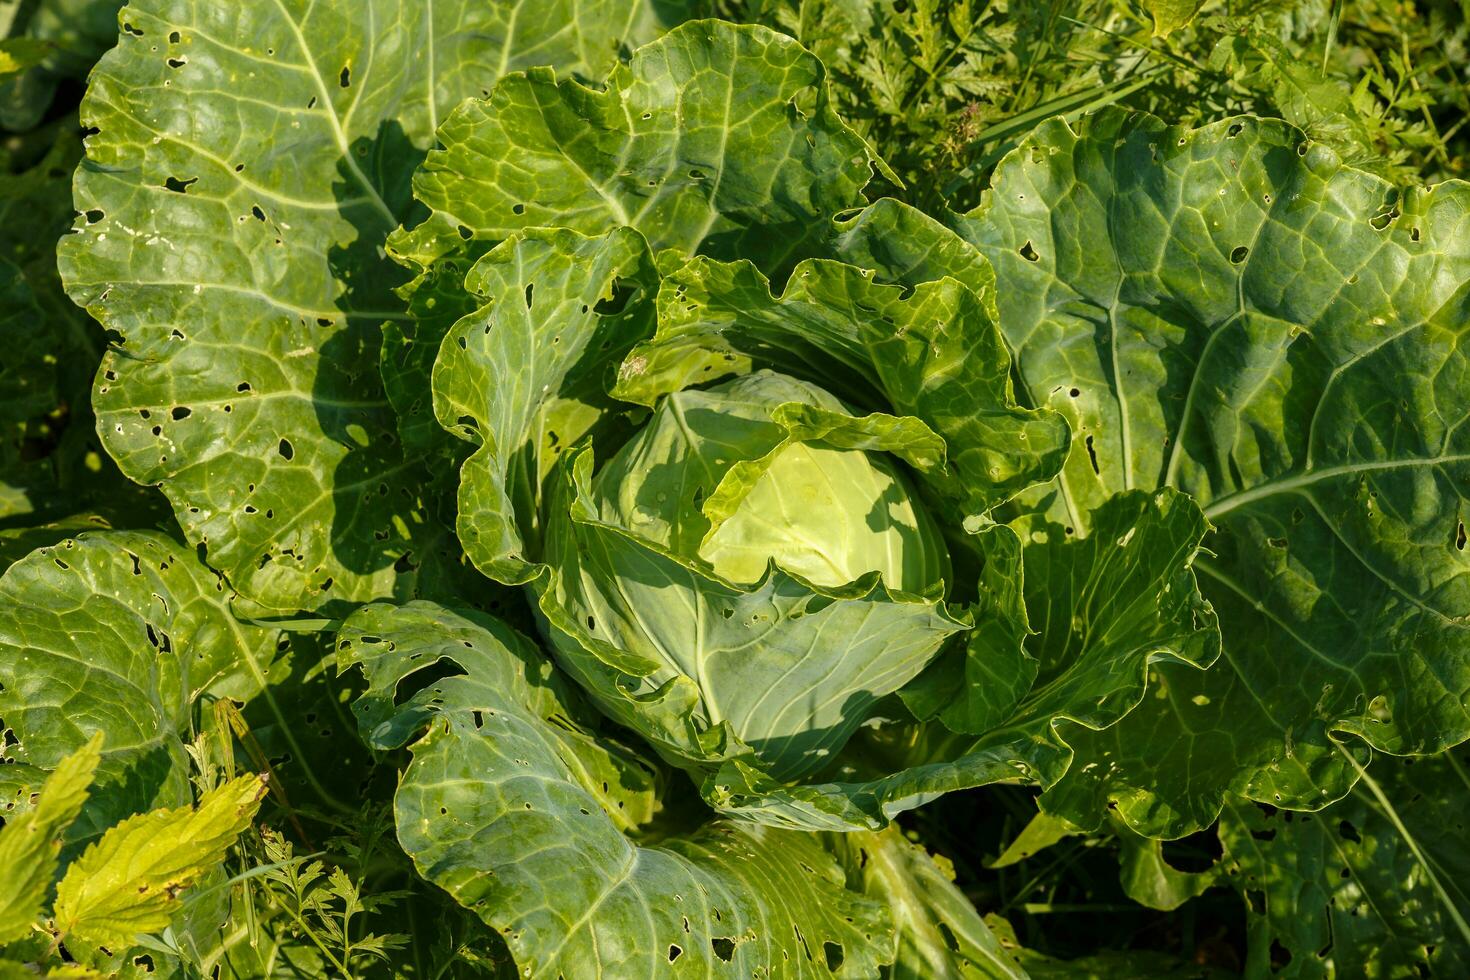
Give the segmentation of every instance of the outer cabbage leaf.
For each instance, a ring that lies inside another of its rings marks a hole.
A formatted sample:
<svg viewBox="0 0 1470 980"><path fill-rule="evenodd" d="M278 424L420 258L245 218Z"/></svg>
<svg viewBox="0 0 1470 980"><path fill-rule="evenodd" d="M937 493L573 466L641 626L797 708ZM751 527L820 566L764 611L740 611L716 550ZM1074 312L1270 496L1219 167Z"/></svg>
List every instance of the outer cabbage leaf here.
<svg viewBox="0 0 1470 980"><path fill-rule="evenodd" d="M0 580L0 721L17 742L6 748L6 757L37 772L52 769L99 731L106 736L92 794L67 840L89 840L124 817L161 806L189 803L188 767L182 740L190 725L189 707L202 692L245 699L262 694L267 702L273 696L267 686L278 639L276 631L241 624L229 613L230 592L217 574L201 566L192 552L157 533L101 532L84 534L38 551L11 566Z"/></svg>
<svg viewBox="0 0 1470 980"><path fill-rule="evenodd" d="M1277 974L1289 977L1455 976L1470 970L1470 892L1470 859L1464 846L1470 801L1465 752L1454 750L1429 759L1407 760L1379 757L1370 768L1369 777L1346 798L1317 813L1304 814L1264 807L1236 798L1227 803L1219 824L1228 879L1247 899L1248 970L1270 970L1274 945L1288 953L1291 961Z"/></svg>
<svg viewBox="0 0 1470 980"><path fill-rule="evenodd" d="M828 844L846 868L850 887L860 888L875 899L889 903L899 939L896 959L883 975L891 980L957 980L967 977L984 977L993 980L1024 980L1026 973L1020 970L976 910L970 899L953 882L953 870L945 859L931 856L922 847L907 841L896 824L879 833L863 832L828 836Z"/></svg>
<svg viewBox="0 0 1470 980"><path fill-rule="evenodd" d="M1283 123L1241 118L1193 131L1169 130L1150 118L1107 111L1078 136L1062 122L1046 123L1002 163L979 209L952 222L995 263L1002 319L1026 400L1067 414L1080 439L1053 487L1033 503L1085 535L1107 496L1132 487L1176 486L1194 496L1218 530L1195 567L1226 631L1223 659L1208 673L1159 665L1159 692L1119 725L1078 746L1080 771L1092 776L1064 806L1097 812L1111 799L1134 828L1156 835L1178 835L1212 821L1226 789L1295 807L1316 808L1347 792L1356 772L1331 745L1331 732L1349 733L1386 752L1427 754L1470 736L1464 691L1470 686L1470 564L1464 527L1470 459L1464 330L1470 319L1470 189L1456 181L1430 190L1400 189L1351 169Z"/></svg>
<svg viewBox="0 0 1470 980"><path fill-rule="evenodd" d="M414 756L400 783L395 808L400 842L422 872L502 934L523 975L576 978L615 975L704 976L728 970L760 976L870 976L893 957L893 927L885 906L846 889L842 872L816 837L719 819L691 829L665 827L645 845L622 834L603 785L616 758L631 760L585 727L591 719L533 646L493 619L418 602L399 608L376 603L350 617L338 639L342 668L360 664L369 677L369 690L360 704L365 739L383 746L408 744ZM406 698L415 671L435 663L451 663L464 673L435 680Z"/></svg>
<svg viewBox="0 0 1470 980"><path fill-rule="evenodd" d="M618 360L635 339L646 334L657 277L647 246L637 233L622 228L598 239L567 231L535 231L510 239L477 262L466 279L466 288L485 305L459 322L445 339L433 373L434 408L441 424L478 447L461 468L458 531L467 553L479 570L505 583L529 581L542 547L541 487L559 455L581 439L619 431L620 414L606 393Z"/></svg>
<svg viewBox="0 0 1470 980"><path fill-rule="evenodd" d="M175 0L142 0L127 7L128 28L94 72L81 117L96 130L74 187L81 218L59 252L70 295L117 335L94 398L104 443L131 479L162 485L187 536L247 599L268 610L295 610L415 591L419 565L436 563L447 533L421 491L426 478L415 455L402 453L377 367L381 328L406 316L382 243L414 207L407 184L442 116L467 95L486 91L503 71L550 61L576 71L604 72L624 39L638 40L657 25L641 0L370 1L345 5L286 0L241 5Z"/></svg>
<svg viewBox="0 0 1470 980"><path fill-rule="evenodd" d="M1163 841L1138 835L1120 819L1113 819L1119 848L1120 884L1127 896L1146 907L1167 911L1174 910L1219 883L1223 869L1218 862L1198 871L1188 871L1175 868L1164 858Z"/></svg>
<svg viewBox="0 0 1470 980"><path fill-rule="evenodd" d="M1139 677L1120 678L1117 665L1170 660L1204 668L1219 655L1220 635L1213 608L1200 595L1192 568L1208 524L1196 506L1181 494L1165 491L1151 498L1135 492L1114 499L1098 512L1093 534L1079 540L1070 529L1036 519L1021 519L1009 527L1017 539L1000 531L988 537L992 570L1002 579L984 578L998 610L1007 610L1011 588L1023 597L1024 614L998 618L996 626L1021 622L1030 636L1021 644L1012 643L1004 629L997 638L995 628L978 630L966 651L956 651L904 693L910 707L923 718L935 713L951 731L984 734L1007 726L1018 704L1045 695L1060 719L1091 695L1097 711L1116 698L1130 707L1140 696ZM1128 713L1115 702L1084 727L1100 730ZM1070 812L1061 814L1079 825L1094 826L1099 814ZM1055 727L1065 742L1085 737L1060 720ZM1020 547L1021 575L1010 578L1008 555Z"/></svg>
<svg viewBox="0 0 1470 980"><path fill-rule="evenodd" d="M444 123L435 149L414 178L414 194L432 210L425 222L395 238L393 249L422 268L459 248L463 239L501 240L522 229L555 225L593 236L622 225L639 230L655 249L675 248L686 254L705 252L726 258L758 257L764 269L788 268L825 238L824 218L859 203L875 160L862 139L838 119L830 104L823 65L793 39L761 27L696 20L635 51L628 64L615 67L602 89L592 89L542 68L504 77L487 98L466 100Z"/></svg>

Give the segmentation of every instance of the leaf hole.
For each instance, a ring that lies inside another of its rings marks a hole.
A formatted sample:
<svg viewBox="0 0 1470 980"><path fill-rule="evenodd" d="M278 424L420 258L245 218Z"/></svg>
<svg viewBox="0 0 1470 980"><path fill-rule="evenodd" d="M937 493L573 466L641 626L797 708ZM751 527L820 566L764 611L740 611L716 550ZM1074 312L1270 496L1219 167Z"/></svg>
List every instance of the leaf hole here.
<svg viewBox="0 0 1470 980"><path fill-rule="evenodd" d="M712 950L717 957L724 962L731 962L733 958L735 944L732 939L725 937L717 937L711 939L711 946Z"/></svg>
<svg viewBox="0 0 1470 980"><path fill-rule="evenodd" d="M283 437L278 444L278 452L281 457L287 461L291 461L294 457L294 449L290 441Z"/></svg>
<svg viewBox="0 0 1470 980"><path fill-rule="evenodd" d="M1085 444L1086 448L1092 468L1095 474L1100 475L1100 469L1097 455L1094 443L1094 436L1088 435L1085 440Z"/></svg>
<svg viewBox="0 0 1470 980"><path fill-rule="evenodd" d="M401 677L395 686L393 700L395 707L400 707L418 694L449 678L468 674L458 663L442 657Z"/></svg>
<svg viewBox="0 0 1470 980"><path fill-rule="evenodd" d="M637 289L633 285L616 279L613 284L610 297L599 299L594 308L594 312L601 316L614 316L623 313Z"/></svg>
<svg viewBox="0 0 1470 980"><path fill-rule="evenodd" d="M345 89L350 87L351 83L351 77L350 66L344 66L339 75L339 84L341 88Z"/></svg>
<svg viewBox="0 0 1470 980"><path fill-rule="evenodd" d="M182 194L187 193L187 188L198 181L198 176L185 179L181 179L171 176L165 179L165 188L170 191Z"/></svg>
<svg viewBox="0 0 1470 980"><path fill-rule="evenodd" d="M1029 239L1019 248L1019 254L1025 259L1030 262L1035 262L1039 261L1039 255Z"/></svg>
<svg viewBox="0 0 1470 980"><path fill-rule="evenodd" d="M676 944L670 944L668 951L668 961L672 963L676 961L681 956L683 952L682 948Z"/></svg>
<svg viewBox="0 0 1470 980"><path fill-rule="evenodd" d="M1249 248L1243 245L1235 247L1230 254L1230 261L1234 264L1240 264L1245 261L1249 254Z"/></svg>
<svg viewBox="0 0 1470 980"><path fill-rule="evenodd" d="M839 943L830 940L824 942L823 948L828 970L835 973L842 967L845 960L845 952L843 946Z"/></svg>
<svg viewBox="0 0 1470 980"><path fill-rule="evenodd" d="M1370 220L1370 226L1379 231L1387 229L1401 214L1397 207L1390 206L1374 215Z"/></svg>

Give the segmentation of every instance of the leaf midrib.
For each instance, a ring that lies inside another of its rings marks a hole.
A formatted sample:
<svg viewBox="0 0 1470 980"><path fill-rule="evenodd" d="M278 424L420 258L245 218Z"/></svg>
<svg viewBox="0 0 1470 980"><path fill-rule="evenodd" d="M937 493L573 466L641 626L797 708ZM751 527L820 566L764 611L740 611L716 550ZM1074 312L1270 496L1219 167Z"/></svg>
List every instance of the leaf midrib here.
<svg viewBox="0 0 1470 980"><path fill-rule="evenodd" d="M1205 515L1212 521L1258 501L1283 494L1288 494L1325 480L1362 473L1377 472L1406 468L1470 462L1470 452L1426 457L1411 457L1402 459L1363 461L1330 467L1305 469L1292 474L1276 478L1213 500L1203 507Z"/></svg>

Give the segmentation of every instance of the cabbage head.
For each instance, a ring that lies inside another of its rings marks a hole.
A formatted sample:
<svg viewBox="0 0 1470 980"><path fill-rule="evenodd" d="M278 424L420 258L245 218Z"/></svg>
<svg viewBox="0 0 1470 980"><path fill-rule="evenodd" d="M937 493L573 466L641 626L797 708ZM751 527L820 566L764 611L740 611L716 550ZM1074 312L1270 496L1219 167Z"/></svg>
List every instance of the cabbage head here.
<svg viewBox="0 0 1470 980"><path fill-rule="evenodd" d="M652 692L672 684L688 700L695 731L687 744L668 739L665 750L697 760L743 742L775 778L799 778L817 773L882 699L918 674L949 637L967 626L945 608L948 556L937 526L905 472L912 432L892 416L851 416L836 398L811 383L763 370L709 388L678 391L663 397L644 426L586 480L574 472L566 503L548 516L547 562L561 573L545 600L549 638L565 664L596 693L598 650L647 662L640 683ZM640 715L623 697L599 699L631 726Z"/></svg>

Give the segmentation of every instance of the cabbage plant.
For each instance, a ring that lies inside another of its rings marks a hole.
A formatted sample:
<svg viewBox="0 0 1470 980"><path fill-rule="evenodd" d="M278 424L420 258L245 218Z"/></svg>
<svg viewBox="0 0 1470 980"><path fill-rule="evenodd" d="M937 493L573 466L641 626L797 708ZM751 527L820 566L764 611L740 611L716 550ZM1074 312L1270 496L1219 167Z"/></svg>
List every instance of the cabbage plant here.
<svg viewBox="0 0 1470 980"><path fill-rule="evenodd" d="M56 252L68 295L108 331L91 396L99 448L166 513L85 510L24 522L56 474L21 472L0 536L0 788L21 817L83 747L97 778L38 850L64 865L143 813L190 814L215 774L270 767L271 819L354 831L392 818L384 854L355 852L408 894L415 974L456 976L487 963L531 976L1021 976L1024 959L1002 923L986 919L894 819L953 791L1006 781L1034 792L1040 814L1013 849L1097 830L1117 843L1129 895L1165 907L1224 883L1246 894L1254 961L1325 962L1329 942L1370 947L1372 968L1454 965L1464 919L1436 869L1464 863L1452 820L1466 794L1451 748L1470 735L1465 536L1466 188L1400 189L1350 167L1288 125L1244 117L1193 130L1120 111L1043 124L1006 156L968 214L866 197L882 156L833 111L824 64L790 38L762 28L680 19L674 5L633 0L366 0L358 5L132 0L82 104L87 157L74 176L75 225ZM163 970L333 976L401 963L387 939L308 943L280 910L355 908L362 883L294 859L279 835L262 833L244 889L205 889L158 937L72 930L69 957L126 966L144 944ZM18 388L26 419L73 387L72 365L31 335L18 351L55 389ZM1226 853L1206 872L1171 869L1160 843L1215 824ZM54 955L27 899L0 965ZM27 251L7 327L28 321L35 265ZM1377 756L1439 756L1411 770ZM1389 792L1424 806L1385 810ZM46 895L46 861L26 893Z"/></svg>

